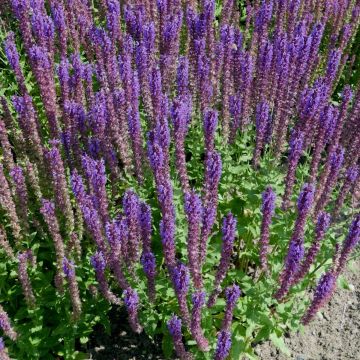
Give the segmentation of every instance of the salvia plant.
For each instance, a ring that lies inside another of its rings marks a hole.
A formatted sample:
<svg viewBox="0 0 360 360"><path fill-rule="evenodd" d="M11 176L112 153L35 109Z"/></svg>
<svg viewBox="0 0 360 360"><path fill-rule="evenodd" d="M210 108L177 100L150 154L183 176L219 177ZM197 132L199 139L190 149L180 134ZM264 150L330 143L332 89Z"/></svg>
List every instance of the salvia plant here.
<svg viewBox="0 0 360 360"><path fill-rule="evenodd" d="M0 210L0 298L0 359L86 359L86 346L96 323L110 330L109 310L118 309L127 313L129 325L135 333L143 333L161 345L165 356L183 359L256 359L253 349L256 343L269 339L287 353L282 336L309 323L332 296L348 261L355 257L360 235L359 191L360 101L357 52L359 41L360 1L266 0L243 1L185 0L2 0L0 6L1 21Z"/></svg>

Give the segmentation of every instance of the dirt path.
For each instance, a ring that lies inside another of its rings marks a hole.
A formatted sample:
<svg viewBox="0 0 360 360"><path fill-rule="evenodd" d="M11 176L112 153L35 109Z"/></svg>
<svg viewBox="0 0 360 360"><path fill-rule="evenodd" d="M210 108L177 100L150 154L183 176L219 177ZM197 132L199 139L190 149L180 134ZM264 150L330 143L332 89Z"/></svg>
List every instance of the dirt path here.
<svg viewBox="0 0 360 360"><path fill-rule="evenodd" d="M305 330L303 334L292 334L284 340L291 352L291 357L282 354L268 342L260 345L256 348L256 352L261 360L285 360L289 359L304 360L360 360L360 262L359 260L350 265L344 275L350 286L351 290L338 289L327 306L323 310Z"/></svg>

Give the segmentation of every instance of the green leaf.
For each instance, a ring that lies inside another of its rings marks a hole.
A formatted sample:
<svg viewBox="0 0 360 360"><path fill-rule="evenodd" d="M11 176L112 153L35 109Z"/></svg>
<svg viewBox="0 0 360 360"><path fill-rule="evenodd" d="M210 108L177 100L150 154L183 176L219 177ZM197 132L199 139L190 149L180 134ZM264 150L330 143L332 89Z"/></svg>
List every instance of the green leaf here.
<svg viewBox="0 0 360 360"><path fill-rule="evenodd" d="M231 354L231 359L235 360L239 360L243 359L243 357L245 350L246 346L244 341L238 337L234 339Z"/></svg>
<svg viewBox="0 0 360 360"><path fill-rule="evenodd" d="M290 356L291 354L290 350L288 349L283 339L283 337L278 337L275 333L271 333L273 334L270 334L270 338L273 343L279 350L285 354L285 355Z"/></svg>
<svg viewBox="0 0 360 360"><path fill-rule="evenodd" d="M162 341L162 348L165 358L170 358L173 352L173 342L171 337L169 333L165 333L165 334Z"/></svg>
<svg viewBox="0 0 360 360"><path fill-rule="evenodd" d="M80 343L82 344L86 344L89 340L89 338L85 336L81 337L80 338Z"/></svg>

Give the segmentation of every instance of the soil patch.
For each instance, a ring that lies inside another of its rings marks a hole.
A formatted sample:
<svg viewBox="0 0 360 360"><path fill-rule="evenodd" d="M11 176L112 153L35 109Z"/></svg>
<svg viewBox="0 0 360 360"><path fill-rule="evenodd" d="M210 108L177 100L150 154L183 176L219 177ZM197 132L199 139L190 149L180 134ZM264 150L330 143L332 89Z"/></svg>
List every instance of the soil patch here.
<svg viewBox="0 0 360 360"><path fill-rule="evenodd" d="M144 333L139 335L134 333L129 326L125 309L119 308L114 309L110 311L111 327L111 334L106 334L102 325L95 327L90 342L89 359L104 360L163 360L160 338L158 342L154 342Z"/></svg>
<svg viewBox="0 0 360 360"><path fill-rule="evenodd" d="M285 342L291 352L291 358L281 353L269 342L259 344L256 348L256 352L260 359L265 360L285 360L289 359L304 360L360 360L360 284L360 259L351 264L344 274L344 277L350 285L350 290L337 289L330 302L305 329L304 333L295 333L286 338Z"/></svg>

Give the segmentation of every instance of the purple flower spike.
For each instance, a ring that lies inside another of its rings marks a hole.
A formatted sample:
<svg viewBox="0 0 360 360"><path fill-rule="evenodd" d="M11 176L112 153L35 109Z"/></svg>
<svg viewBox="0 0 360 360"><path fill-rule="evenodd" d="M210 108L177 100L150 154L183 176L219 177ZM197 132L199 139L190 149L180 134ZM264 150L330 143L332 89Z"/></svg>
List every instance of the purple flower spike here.
<svg viewBox="0 0 360 360"><path fill-rule="evenodd" d="M141 228L142 243L143 249L143 253L147 253L151 251L151 244L152 222L151 207L148 205L144 202L143 201L140 205L140 211L139 220Z"/></svg>
<svg viewBox="0 0 360 360"><path fill-rule="evenodd" d="M354 184L358 178L359 176L359 166L353 166L347 169L344 181L337 198L334 207L334 212L333 216L336 220L340 212L345 201L345 199Z"/></svg>
<svg viewBox="0 0 360 360"><path fill-rule="evenodd" d="M332 295L335 289L336 285L336 276L333 272L328 272L320 278L319 282L316 288L313 300L308 309L306 313L301 320L302 325L307 325L314 317L319 310L328 302Z"/></svg>
<svg viewBox="0 0 360 360"><path fill-rule="evenodd" d="M190 326L190 316L187 303L187 296L189 288L190 278L188 269L183 263L179 263L172 269L172 279L177 297L181 314L184 321L187 326Z"/></svg>
<svg viewBox="0 0 360 360"><path fill-rule="evenodd" d="M63 262L63 270L68 282L70 296L73 308L73 315L74 319L78 319L81 313L82 306L81 303L78 285L75 274L75 264L71 261L64 257Z"/></svg>
<svg viewBox="0 0 360 360"><path fill-rule="evenodd" d="M182 323L180 318L179 318L175 315L173 315L171 319L167 322L167 326L170 334L173 340L176 353L178 357L182 360L188 360L192 359L192 356L186 350L182 340L182 329L181 331Z"/></svg>
<svg viewBox="0 0 360 360"><path fill-rule="evenodd" d="M128 232L129 237L128 241L124 244L124 248L126 255L128 264L132 270L135 262L139 260L140 256L140 252L139 252L141 233L140 235L139 220L140 202L138 196L131 190L127 190L124 195L123 202L124 214L125 212L129 234Z"/></svg>
<svg viewBox="0 0 360 360"><path fill-rule="evenodd" d="M119 305L121 301L109 288L105 275L106 262L103 254L101 251L97 251L91 258L90 261L92 266L94 267L96 275L96 278L98 282L100 290L103 296L111 303Z"/></svg>
<svg viewBox="0 0 360 360"><path fill-rule="evenodd" d="M182 189L185 194L189 190L189 181L187 173L186 157L185 150L185 140L191 118L191 104L190 97L186 96L180 97L174 99L171 114L174 126L175 154L176 167L179 177Z"/></svg>
<svg viewBox="0 0 360 360"><path fill-rule="evenodd" d="M202 217L202 205L200 197L193 191L185 194L185 212L187 217L188 225L188 241L187 239L188 249L189 267L193 282L196 289L202 289L202 280L200 272L201 270L199 266L199 253L200 229Z"/></svg>
<svg viewBox="0 0 360 360"><path fill-rule="evenodd" d="M270 115L270 108L268 102L263 101L257 105L256 110L256 143L253 158L253 164L256 168L259 164L261 152L265 144L266 140L266 133L269 127Z"/></svg>
<svg viewBox="0 0 360 360"><path fill-rule="evenodd" d="M9 63L15 74L16 79L19 85L21 94L23 95L27 92L25 84L25 79L21 69L19 55L15 44L15 40L14 33L10 32L6 39L4 43L6 57L7 57Z"/></svg>
<svg viewBox="0 0 360 360"><path fill-rule="evenodd" d="M200 291L193 294L192 297L193 307L192 311L191 324L191 332L193 337L197 343L198 346L201 351L209 351L209 344L203 333L201 326L201 310L205 303L205 296L206 296L205 292Z"/></svg>
<svg viewBox="0 0 360 360"><path fill-rule="evenodd" d="M218 335L216 351L215 353L214 360L224 360L228 357L230 350L232 342L231 338L231 334L229 331L221 330Z"/></svg>
<svg viewBox="0 0 360 360"><path fill-rule="evenodd" d="M1 305L0 306L0 328L2 329L6 336L8 336L11 340L15 341L16 340L18 335L12 327L10 320L7 313L5 311Z"/></svg>
<svg viewBox="0 0 360 360"><path fill-rule="evenodd" d="M103 253L98 251L91 257L91 264L94 268L96 272L102 272L105 270L106 264Z"/></svg>
<svg viewBox="0 0 360 360"><path fill-rule="evenodd" d="M19 206L19 212L24 225L25 229L28 227L27 210L28 204L28 197L26 184L25 179L22 168L18 166L14 166L10 172L10 176L11 176L15 184L15 188L18 202Z"/></svg>
<svg viewBox="0 0 360 360"><path fill-rule="evenodd" d="M148 281L148 294L150 301L154 302L155 300L155 287L156 265L156 260L154 255L152 252L143 253L143 254L141 258L141 263L143 267L143 269Z"/></svg>
<svg viewBox="0 0 360 360"><path fill-rule="evenodd" d="M234 310L237 302L241 294L240 288L236 285L228 286L225 290L226 302L226 306L225 315L222 326L222 330L225 331L230 331L231 329L231 324Z"/></svg>
<svg viewBox="0 0 360 360"><path fill-rule="evenodd" d="M32 263L32 265L35 265L35 260L31 251L32 250L29 250L19 253L18 258L19 262L18 271L18 276L23 290L24 296L28 306L31 308L35 305L35 297L33 291L32 285L28 273L28 263Z"/></svg>
<svg viewBox="0 0 360 360"><path fill-rule="evenodd" d="M343 243L339 260L339 264L336 270L339 274L345 267L348 258L350 254L357 244L359 243L360 239L360 214L357 214L350 227L349 232L346 238Z"/></svg>
<svg viewBox="0 0 360 360"><path fill-rule="evenodd" d="M215 288L210 297L207 304L210 309L215 303L217 298L221 291L221 284L225 277L227 273L230 266L231 258L233 251L233 247L235 238L236 226L237 222L235 217L229 212L223 219L222 232L223 236L222 238L223 242L222 246L220 263L215 277L214 288Z"/></svg>
<svg viewBox="0 0 360 360"><path fill-rule="evenodd" d="M49 231L53 239L56 254L57 266L57 283L60 293L62 290L62 263L65 253L64 244L60 232L59 224L56 216L55 209L55 204L48 200L42 198L42 206L40 210L49 229Z"/></svg>
<svg viewBox="0 0 360 360"><path fill-rule="evenodd" d="M124 291L124 301L128 312L129 318L129 322L132 329L135 333L141 333L143 329L139 322L138 317L139 298L138 295L136 291L130 288L129 288Z"/></svg>
<svg viewBox="0 0 360 360"><path fill-rule="evenodd" d="M65 276L69 278L74 276L75 274L74 266L74 262L73 262L69 260L65 257L64 256L63 265L63 271L65 275Z"/></svg>
<svg viewBox="0 0 360 360"><path fill-rule="evenodd" d="M303 150L304 138L304 132L294 130L291 136L290 143L290 151L288 167L288 171L286 176L285 185L285 190L283 198L282 208L285 210L289 208L290 202L290 198L292 193L295 180L295 174L296 168Z"/></svg>
<svg viewBox="0 0 360 360"><path fill-rule="evenodd" d="M344 159L344 149L340 146L330 153L329 158L329 163L330 165L329 170L329 174L325 182L323 187L321 187L321 183L318 187L317 198L318 199L314 210L314 216L316 217L319 213L319 212L323 210L329 201L332 192L337 182L338 176L342 167Z"/></svg>
<svg viewBox="0 0 360 360"><path fill-rule="evenodd" d="M285 266L280 276L280 287L274 297L280 302L289 290L291 285L294 281L294 277L299 268L302 259L304 254L304 239L303 241L306 221L312 206L314 198L314 184L304 184L301 191L297 202L298 214L291 239L289 245L288 253L285 262Z"/></svg>
<svg viewBox="0 0 360 360"><path fill-rule="evenodd" d="M300 263L304 255L303 239L301 238L291 242L289 248L287 256L285 262L285 267L280 277L281 284L279 289L274 296L280 302L288 292L290 288L292 282L293 276L299 268Z"/></svg>
<svg viewBox="0 0 360 360"><path fill-rule="evenodd" d="M299 270L295 275L292 281L292 286L298 282L307 274L317 255L320 249L321 243L330 225L330 221L331 219L330 215L324 212L320 212L319 214L315 231L315 236L313 242L311 246L307 252Z"/></svg>
<svg viewBox="0 0 360 360"><path fill-rule="evenodd" d="M276 195L272 188L268 187L262 194L262 207L261 209L263 217L262 220L260 242L260 264L263 271L267 271L267 257L269 249L267 248L269 247L270 227L271 221L274 214L275 207Z"/></svg>
<svg viewBox="0 0 360 360"><path fill-rule="evenodd" d="M214 150L214 141L215 133L218 123L218 112L214 110L207 110L204 115L204 124L203 122L205 141L205 146L206 152L210 152Z"/></svg>

